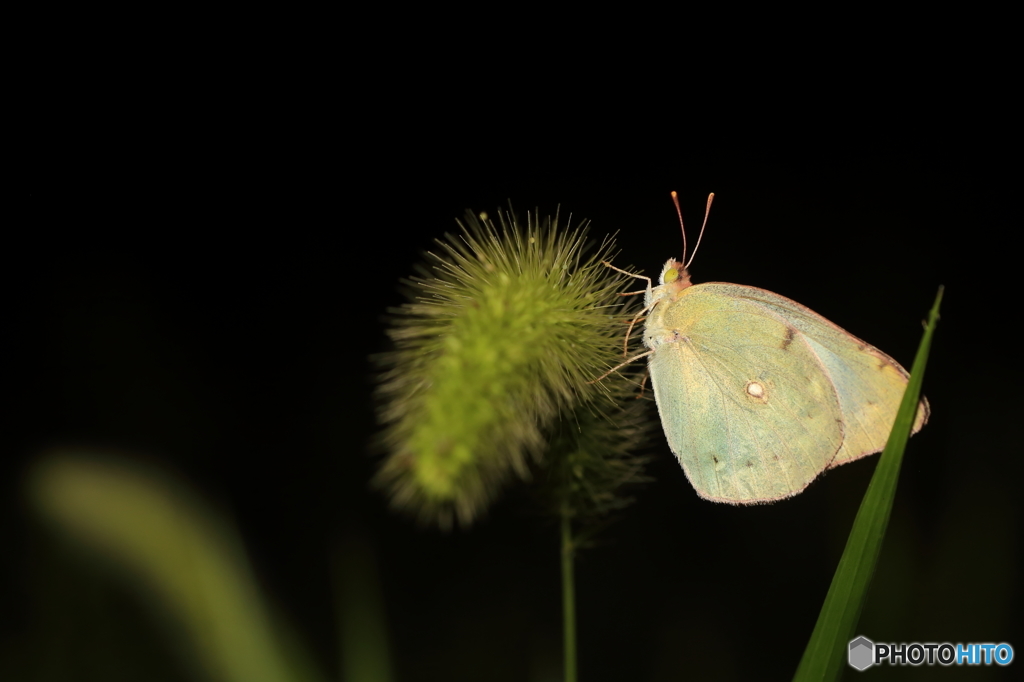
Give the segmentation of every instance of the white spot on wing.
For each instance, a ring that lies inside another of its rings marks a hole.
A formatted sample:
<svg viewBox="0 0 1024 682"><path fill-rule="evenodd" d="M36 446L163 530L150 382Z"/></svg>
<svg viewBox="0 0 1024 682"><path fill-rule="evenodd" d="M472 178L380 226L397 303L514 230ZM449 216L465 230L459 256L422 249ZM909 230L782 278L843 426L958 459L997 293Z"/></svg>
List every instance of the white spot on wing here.
<svg viewBox="0 0 1024 682"><path fill-rule="evenodd" d="M767 402L767 393L764 384L757 381L748 381L745 389L748 396L762 402Z"/></svg>

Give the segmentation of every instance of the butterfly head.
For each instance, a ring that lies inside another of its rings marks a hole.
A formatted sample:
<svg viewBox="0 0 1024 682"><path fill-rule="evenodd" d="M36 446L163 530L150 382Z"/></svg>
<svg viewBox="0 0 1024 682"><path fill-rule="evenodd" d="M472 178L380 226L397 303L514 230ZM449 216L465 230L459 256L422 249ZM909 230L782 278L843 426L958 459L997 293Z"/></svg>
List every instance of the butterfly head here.
<svg viewBox="0 0 1024 682"><path fill-rule="evenodd" d="M690 274L683 263L670 258L666 263L659 278L659 288L665 287L664 290L672 293L676 293L683 290L691 285Z"/></svg>
<svg viewBox="0 0 1024 682"><path fill-rule="evenodd" d="M709 194L705 212L704 221L694 250L687 260L687 240L677 193L674 190L671 194L677 213L683 238L683 263L670 258L666 263L662 271L656 293L650 297L655 300L668 297L673 298L691 285L690 276L687 267L692 261L703 235L714 194Z"/></svg>
<svg viewBox="0 0 1024 682"><path fill-rule="evenodd" d="M645 299L645 306L649 307L660 301L666 300L671 302L682 291L691 285L690 276L683 263L670 258L666 263L658 280L658 284L652 289L648 289Z"/></svg>

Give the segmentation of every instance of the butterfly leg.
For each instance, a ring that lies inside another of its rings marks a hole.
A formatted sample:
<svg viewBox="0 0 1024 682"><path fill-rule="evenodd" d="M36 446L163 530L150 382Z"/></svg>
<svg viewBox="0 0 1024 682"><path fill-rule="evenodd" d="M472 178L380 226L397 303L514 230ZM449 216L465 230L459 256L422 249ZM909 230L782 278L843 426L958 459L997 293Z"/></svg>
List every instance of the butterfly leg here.
<svg viewBox="0 0 1024 682"><path fill-rule="evenodd" d="M645 371L644 377L641 383L641 389L639 395L636 396L637 399L639 399L643 396L646 382L650 375L650 371Z"/></svg>
<svg viewBox="0 0 1024 682"><path fill-rule="evenodd" d="M647 312L651 307L640 310L631 322L627 331L624 343L624 351L623 356L628 358L628 344L632 330L637 322L643 314Z"/></svg>
<svg viewBox="0 0 1024 682"><path fill-rule="evenodd" d="M639 359L650 355L655 352L653 350L637 355L614 367L599 377L586 383L592 384L602 380L603 379L619 369Z"/></svg>
<svg viewBox="0 0 1024 682"><path fill-rule="evenodd" d="M651 291L652 280L648 277L629 272L619 268L606 261L601 261L604 265L623 274L639 279L647 280L648 286L646 291ZM624 295L634 295L634 293L643 293L641 292L634 292L627 294L621 294Z"/></svg>
<svg viewBox="0 0 1024 682"><path fill-rule="evenodd" d="M621 296L636 295L642 293L651 294L652 280L648 277L629 272L614 266L610 263L606 261L601 261L604 265L623 274L636 278L646 280L648 289L641 291L624 293L620 294ZM624 343L624 357L628 357L628 342L633 328L642 315L648 311L651 307L646 307L636 315L630 324Z"/></svg>

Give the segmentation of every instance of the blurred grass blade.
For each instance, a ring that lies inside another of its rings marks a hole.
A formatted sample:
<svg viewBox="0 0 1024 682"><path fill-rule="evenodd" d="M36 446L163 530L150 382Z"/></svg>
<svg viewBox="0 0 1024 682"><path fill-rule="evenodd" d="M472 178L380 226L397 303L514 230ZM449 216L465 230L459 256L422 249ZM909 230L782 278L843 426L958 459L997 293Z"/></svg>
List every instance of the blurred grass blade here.
<svg viewBox="0 0 1024 682"><path fill-rule="evenodd" d="M384 599L373 549L362 533L352 530L336 553L334 567L337 608L339 623L339 649L341 656L341 682L389 682L393 681Z"/></svg>
<svg viewBox="0 0 1024 682"><path fill-rule="evenodd" d="M155 605L179 622L185 639L180 648L210 680L230 682L314 682L322 679L291 643L291 634L275 626L261 598L236 532L186 490L167 479L135 470L128 464L59 455L44 460L33 469L29 481L29 497L39 514L112 568L139 582Z"/></svg>
<svg viewBox="0 0 1024 682"><path fill-rule="evenodd" d="M911 371L911 376L891 433L861 505L817 622L793 680L803 682L838 679L847 657L847 645L853 637L875 567L889 519L898 479L901 462L917 409L926 362L937 321L943 291L940 286Z"/></svg>

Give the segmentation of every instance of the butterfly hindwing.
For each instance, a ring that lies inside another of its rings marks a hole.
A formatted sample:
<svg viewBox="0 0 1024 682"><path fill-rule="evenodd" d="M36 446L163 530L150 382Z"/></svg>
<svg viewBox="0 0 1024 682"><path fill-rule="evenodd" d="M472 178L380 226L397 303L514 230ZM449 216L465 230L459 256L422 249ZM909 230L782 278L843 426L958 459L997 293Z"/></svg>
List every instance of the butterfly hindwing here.
<svg viewBox="0 0 1024 682"><path fill-rule="evenodd" d="M827 319L796 302L766 290L737 285L716 283L714 287L726 287L733 292L755 301L779 315L786 323L804 334L824 366L837 391L842 409L845 435L843 445L830 466L836 466L883 450L908 382L908 373L898 363L885 353L847 332ZM928 401L921 399L912 432L917 433L927 421L929 410Z"/></svg>

